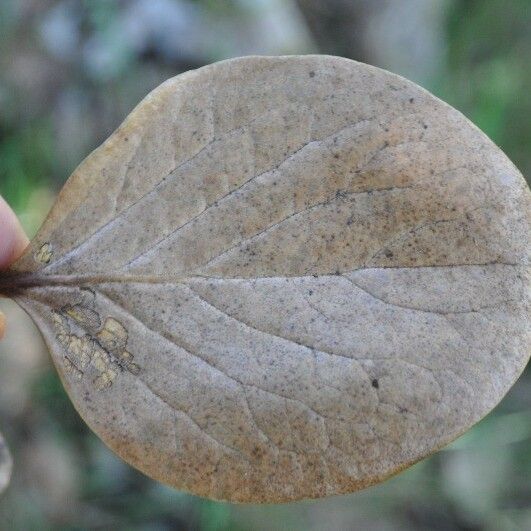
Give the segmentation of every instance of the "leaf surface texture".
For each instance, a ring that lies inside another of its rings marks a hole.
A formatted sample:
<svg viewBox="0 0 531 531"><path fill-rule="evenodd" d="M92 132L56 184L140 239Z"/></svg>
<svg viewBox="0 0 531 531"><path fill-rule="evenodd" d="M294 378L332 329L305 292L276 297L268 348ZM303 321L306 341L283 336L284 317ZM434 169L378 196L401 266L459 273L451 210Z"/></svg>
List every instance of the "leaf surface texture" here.
<svg viewBox="0 0 531 531"><path fill-rule="evenodd" d="M447 444L486 414L502 398L523 369L529 356L529 266L530 193L522 176L500 150L458 112L409 81L373 67L331 56L244 58L219 63L175 77L157 88L135 109L120 128L73 173L27 253L0 282L38 323L73 403L93 430L120 456L155 479L203 496L234 501L275 502L350 492L382 480Z"/></svg>

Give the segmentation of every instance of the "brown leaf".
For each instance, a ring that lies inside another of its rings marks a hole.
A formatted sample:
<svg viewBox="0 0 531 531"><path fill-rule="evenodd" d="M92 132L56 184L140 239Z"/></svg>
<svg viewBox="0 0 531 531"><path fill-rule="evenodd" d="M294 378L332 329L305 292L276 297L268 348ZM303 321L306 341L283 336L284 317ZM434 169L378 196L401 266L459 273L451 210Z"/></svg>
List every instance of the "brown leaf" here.
<svg viewBox="0 0 531 531"><path fill-rule="evenodd" d="M11 456L9 450L1 433L0 434L0 496L9 484L13 465Z"/></svg>
<svg viewBox="0 0 531 531"><path fill-rule="evenodd" d="M521 175L499 149L462 115L411 82L384 71L344 59L322 56L242 58L215 64L171 79L152 92L132 113L122 126L74 172L28 251L2 280L0 288L26 309L40 327L72 401L92 429L124 459L157 480L203 496L234 501L275 502L355 491L390 476L455 439L496 405L523 370L529 355L529 275L530 193Z"/></svg>

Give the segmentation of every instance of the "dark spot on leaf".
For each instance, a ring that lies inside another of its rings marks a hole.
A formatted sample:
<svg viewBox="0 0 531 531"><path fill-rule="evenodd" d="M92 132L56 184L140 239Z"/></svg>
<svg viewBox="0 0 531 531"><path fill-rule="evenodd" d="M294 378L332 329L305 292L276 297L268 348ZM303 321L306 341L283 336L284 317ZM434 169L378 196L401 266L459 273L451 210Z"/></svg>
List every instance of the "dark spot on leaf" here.
<svg viewBox="0 0 531 531"><path fill-rule="evenodd" d="M374 388L378 389L379 387L379 381L377 379L373 379L371 383Z"/></svg>

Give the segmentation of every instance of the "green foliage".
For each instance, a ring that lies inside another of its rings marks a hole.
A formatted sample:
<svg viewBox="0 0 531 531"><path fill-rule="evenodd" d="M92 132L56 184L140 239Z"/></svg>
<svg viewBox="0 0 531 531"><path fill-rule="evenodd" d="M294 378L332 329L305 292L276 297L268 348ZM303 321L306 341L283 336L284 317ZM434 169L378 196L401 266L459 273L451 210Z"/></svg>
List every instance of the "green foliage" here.
<svg viewBox="0 0 531 531"><path fill-rule="evenodd" d="M516 0L509 2L501 2L497 0L472 0L454 2L448 21L448 67L446 72L442 72L436 91L442 98L462 111L506 152L528 179L531 172L531 153L529 149L531 142L531 97L529 89L531 82L531 70L528 65L531 49L531 5L528 0Z"/></svg>
<svg viewBox="0 0 531 531"><path fill-rule="evenodd" d="M0 122L0 192L18 213L27 209L31 193L35 188L48 185L53 163L53 136L48 119L38 119L22 127L18 128L12 124L7 125Z"/></svg>

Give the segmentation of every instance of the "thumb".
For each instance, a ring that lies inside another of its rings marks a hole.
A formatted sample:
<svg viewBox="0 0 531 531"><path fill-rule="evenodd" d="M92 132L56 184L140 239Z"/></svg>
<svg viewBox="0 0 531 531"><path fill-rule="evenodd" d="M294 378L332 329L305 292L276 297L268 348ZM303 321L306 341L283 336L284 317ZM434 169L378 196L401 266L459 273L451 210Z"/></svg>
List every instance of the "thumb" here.
<svg viewBox="0 0 531 531"><path fill-rule="evenodd" d="M12 263L20 256L28 245L29 241L22 228L15 214L2 197L0 197L0 270L6 269Z"/></svg>
<svg viewBox="0 0 531 531"><path fill-rule="evenodd" d="M0 196L0 271L10 266L23 252L28 245L29 241L22 228L15 214L7 204L4 199ZM0 339L3 337L5 325L5 318L0 311Z"/></svg>

